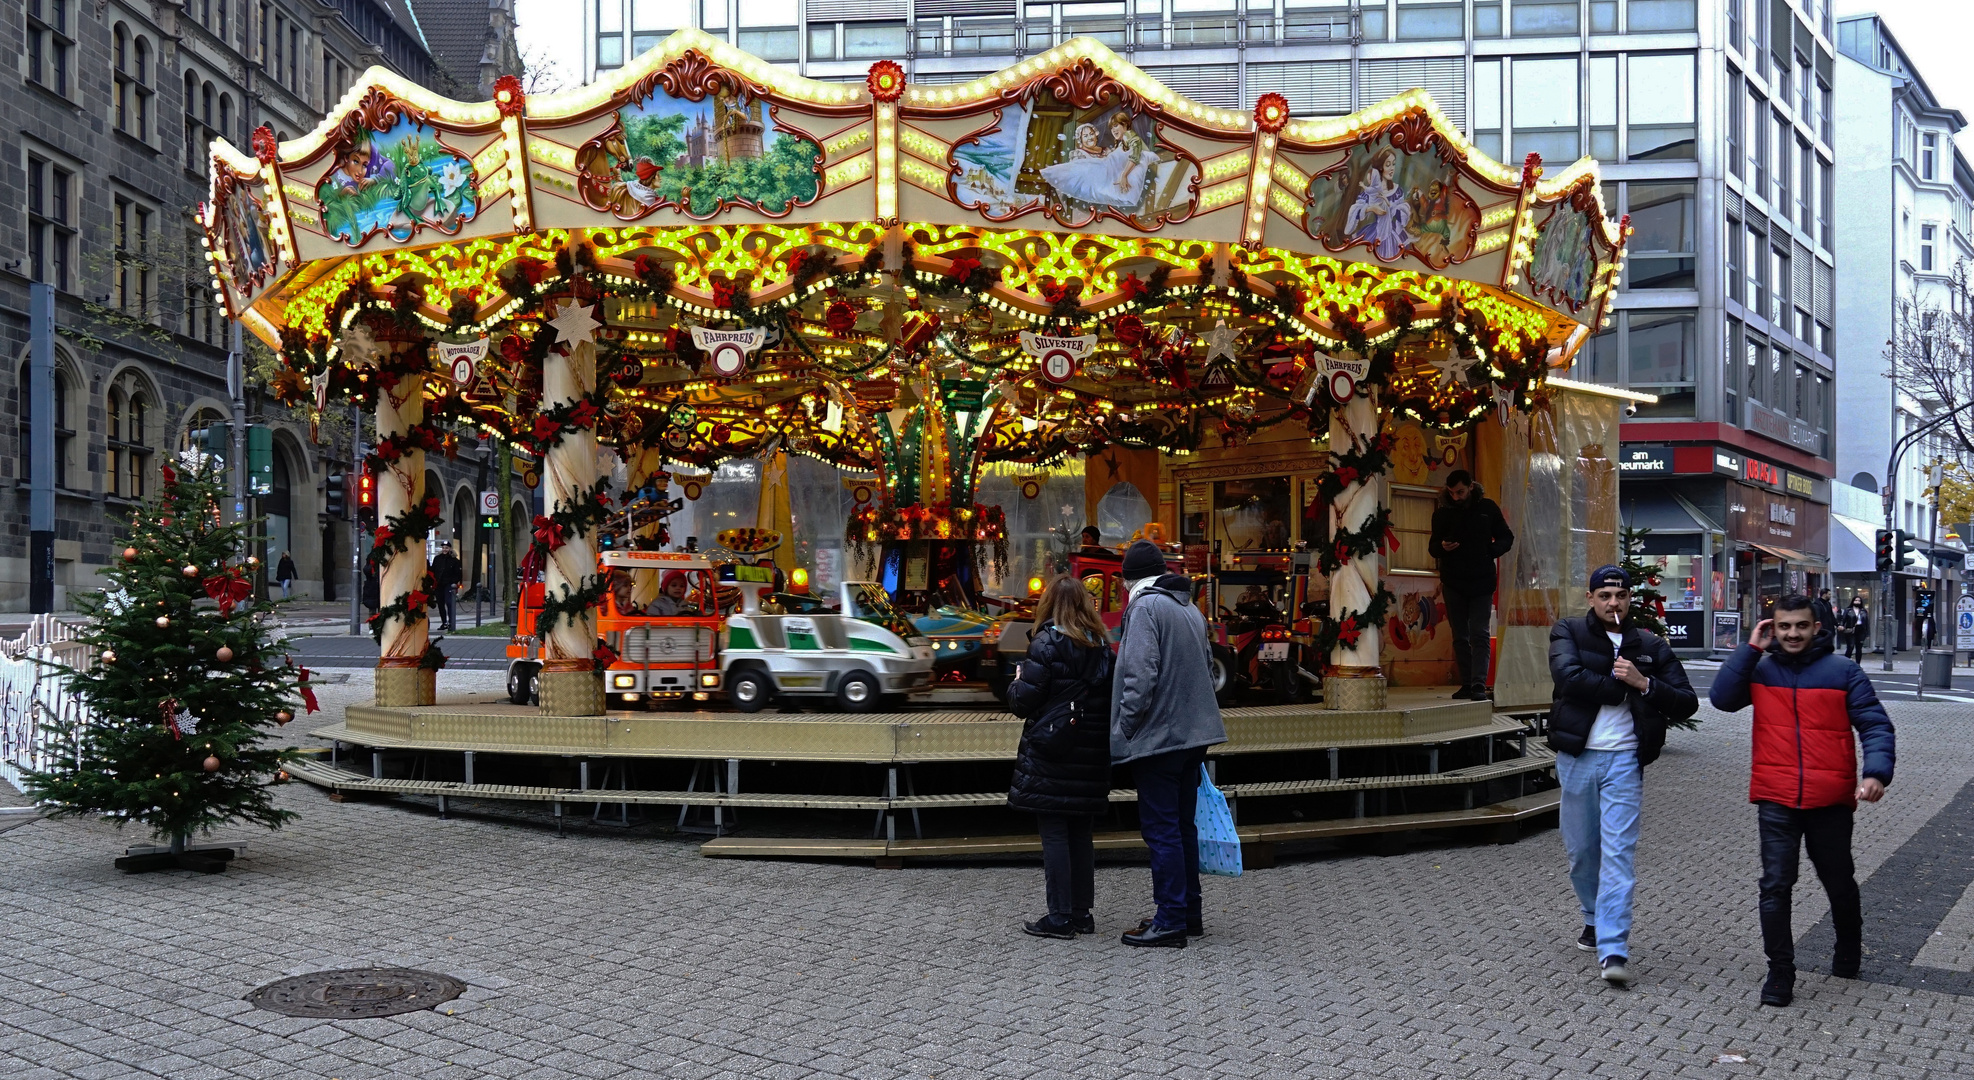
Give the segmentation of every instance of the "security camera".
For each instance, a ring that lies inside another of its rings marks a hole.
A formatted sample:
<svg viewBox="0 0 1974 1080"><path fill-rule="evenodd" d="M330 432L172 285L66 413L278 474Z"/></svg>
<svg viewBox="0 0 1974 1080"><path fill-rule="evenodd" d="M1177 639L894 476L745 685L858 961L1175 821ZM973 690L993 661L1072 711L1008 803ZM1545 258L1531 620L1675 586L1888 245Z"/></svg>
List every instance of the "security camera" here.
<svg viewBox="0 0 1974 1080"><path fill-rule="evenodd" d="M1624 407L1624 416L1628 418L1634 417L1638 414L1639 408L1637 402L1627 402Z"/></svg>

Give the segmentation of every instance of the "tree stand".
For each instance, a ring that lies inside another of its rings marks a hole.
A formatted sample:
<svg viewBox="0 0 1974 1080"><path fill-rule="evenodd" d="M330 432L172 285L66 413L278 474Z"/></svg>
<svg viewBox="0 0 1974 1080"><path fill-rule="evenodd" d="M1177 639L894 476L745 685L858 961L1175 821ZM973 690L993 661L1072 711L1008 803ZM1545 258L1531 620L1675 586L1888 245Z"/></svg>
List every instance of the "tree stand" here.
<svg viewBox="0 0 1974 1080"><path fill-rule="evenodd" d="M130 848L124 857L117 858L114 864L117 869L133 874L175 869L189 870L209 874L221 873L238 852L232 847L213 845L188 846L184 836L173 837L169 848Z"/></svg>

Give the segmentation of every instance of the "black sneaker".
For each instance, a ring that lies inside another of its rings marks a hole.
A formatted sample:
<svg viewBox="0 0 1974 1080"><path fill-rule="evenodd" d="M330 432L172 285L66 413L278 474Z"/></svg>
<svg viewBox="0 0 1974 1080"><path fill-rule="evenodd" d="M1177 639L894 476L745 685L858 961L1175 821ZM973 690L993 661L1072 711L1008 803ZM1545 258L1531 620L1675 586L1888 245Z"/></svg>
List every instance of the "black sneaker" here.
<svg viewBox="0 0 1974 1080"><path fill-rule="evenodd" d="M1066 940L1073 940L1076 935L1075 922L1069 915L1051 913L1038 920L1023 923L1024 932L1032 936Z"/></svg>
<svg viewBox="0 0 1974 1080"><path fill-rule="evenodd" d="M1083 915L1071 915L1072 928L1076 934L1093 934L1097 931L1093 915L1086 913Z"/></svg>
<svg viewBox="0 0 1974 1080"><path fill-rule="evenodd" d="M1199 937L1204 935L1203 920L1189 920L1186 925L1186 936L1191 937ZM1149 929L1154 924L1154 919L1146 918L1138 924L1135 930L1141 933Z"/></svg>
<svg viewBox="0 0 1974 1080"><path fill-rule="evenodd" d="M1634 981L1634 976L1629 972L1626 957L1614 955L1603 959L1600 964L1600 975L1607 983L1620 988L1628 988Z"/></svg>
<svg viewBox="0 0 1974 1080"><path fill-rule="evenodd" d="M1471 700L1474 698L1473 687L1464 685L1457 689L1451 694L1451 698L1457 700Z"/></svg>
<svg viewBox="0 0 1974 1080"><path fill-rule="evenodd" d="M1472 688L1473 700L1492 700L1494 696L1492 689L1484 684L1475 684Z"/></svg>
<svg viewBox="0 0 1974 1080"><path fill-rule="evenodd" d="M1764 1006L1783 1007L1789 1006L1793 1000L1794 971L1790 969L1772 967L1761 989L1760 1001Z"/></svg>
<svg viewBox="0 0 1974 1080"><path fill-rule="evenodd" d="M1170 948L1184 949L1187 944L1187 931L1183 928L1164 929L1151 924L1140 929L1124 932L1121 940L1125 945L1137 947Z"/></svg>
<svg viewBox="0 0 1974 1080"><path fill-rule="evenodd" d="M1833 957L1832 975L1839 978L1852 979L1858 978L1861 964L1861 945L1846 945L1839 943Z"/></svg>
<svg viewBox="0 0 1974 1080"><path fill-rule="evenodd" d="M1576 941L1576 946L1579 950L1592 951L1596 950L1596 932L1594 926L1586 923Z"/></svg>

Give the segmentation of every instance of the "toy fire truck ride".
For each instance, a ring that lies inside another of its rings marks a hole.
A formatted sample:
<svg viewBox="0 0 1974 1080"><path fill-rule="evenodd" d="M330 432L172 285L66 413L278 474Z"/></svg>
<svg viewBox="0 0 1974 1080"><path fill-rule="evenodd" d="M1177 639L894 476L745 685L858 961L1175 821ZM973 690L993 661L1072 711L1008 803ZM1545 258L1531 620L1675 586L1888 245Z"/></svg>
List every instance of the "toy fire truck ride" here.
<svg viewBox="0 0 1974 1080"><path fill-rule="evenodd" d="M691 697L704 701L721 686L718 658L721 592L714 565L699 554L634 550L608 550L599 555L599 566L611 583L599 614L598 633L616 654L604 673L606 695L620 704ZM537 625L544 587L538 580L523 586L515 634L509 645L508 697L516 705L538 702L537 679L541 666ZM657 577L656 595L640 606L633 598L652 594L639 579Z"/></svg>
<svg viewBox="0 0 1974 1080"><path fill-rule="evenodd" d="M842 582L839 586L841 607L838 611L791 614L764 612L761 599L772 595L772 567L732 566L741 587L742 610L728 619L720 661L730 704L742 712L756 712L781 695L793 699L833 699L844 711L870 712L882 702L930 690L934 656L931 644L892 608L882 588L871 582Z"/></svg>

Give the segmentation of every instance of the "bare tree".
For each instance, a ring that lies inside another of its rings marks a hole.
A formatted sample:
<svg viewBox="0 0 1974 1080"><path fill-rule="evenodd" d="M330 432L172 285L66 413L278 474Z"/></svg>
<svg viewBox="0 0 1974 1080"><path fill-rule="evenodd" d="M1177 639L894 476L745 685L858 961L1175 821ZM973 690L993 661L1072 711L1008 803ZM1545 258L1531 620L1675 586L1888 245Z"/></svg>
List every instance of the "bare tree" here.
<svg viewBox="0 0 1974 1080"><path fill-rule="evenodd" d="M546 42L536 41L525 45L521 51L523 92L529 96L553 93L567 88L578 81L578 77L567 69L557 57L554 49Z"/></svg>
<svg viewBox="0 0 1974 1080"><path fill-rule="evenodd" d="M1943 289L1945 304L1908 297L1900 300L1888 350L1896 389L1917 399L1930 416L1945 417L1939 432L1954 457L1974 461L1974 286L1966 260L1955 264Z"/></svg>

